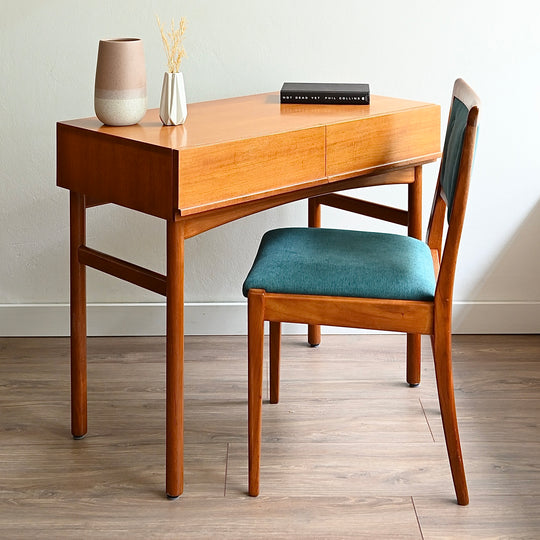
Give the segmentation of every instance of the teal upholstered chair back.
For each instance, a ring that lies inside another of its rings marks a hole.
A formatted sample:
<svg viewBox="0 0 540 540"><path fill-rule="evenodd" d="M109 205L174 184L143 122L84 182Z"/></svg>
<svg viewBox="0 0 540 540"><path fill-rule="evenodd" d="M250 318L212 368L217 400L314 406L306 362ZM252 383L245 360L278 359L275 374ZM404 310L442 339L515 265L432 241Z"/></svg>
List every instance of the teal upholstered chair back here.
<svg viewBox="0 0 540 540"><path fill-rule="evenodd" d="M427 234L427 242L430 248L438 254L440 265L435 296L450 303L453 293L453 282L459 246L464 219L477 136L480 100L473 90L461 79L457 79L454 85L452 100L439 174L439 178ZM443 233L445 217L445 206L447 210L448 229L443 249Z"/></svg>
<svg viewBox="0 0 540 540"><path fill-rule="evenodd" d="M440 171L441 193L448 207L448 220L452 211L460 164L466 127L471 107L479 107L479 99L466 84L462 79L458 79L454 85L453 94L447 127L443 150L443 155L440 167Z"/></svg>

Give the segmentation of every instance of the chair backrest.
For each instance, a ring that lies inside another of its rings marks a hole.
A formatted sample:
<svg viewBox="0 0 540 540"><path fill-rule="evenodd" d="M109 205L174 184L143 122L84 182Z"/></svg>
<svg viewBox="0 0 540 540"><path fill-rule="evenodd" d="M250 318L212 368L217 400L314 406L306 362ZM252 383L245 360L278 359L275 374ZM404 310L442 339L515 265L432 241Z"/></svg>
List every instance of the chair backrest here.
<svg viewBox="0 0 540 540"><path fill-rule="evenodd" d="M450 302L452 295L455 268L465 213L477 135L480 101L477 95L462 79L457 79L454 85L451 105L441 161L438 180L427 235L427 242L431 249L437 250L440 263L440 272L438 277L436 295L442 295ZM448 228L443 252L442 242L446 209L447 209Z"/></svg>
<svg viewBox="0 0 540 540"><path fill-rule="evenodd" d="M458 79L455 83L452 95L452 101L449 116L444 144L443 153L440 166L440 179L442 190L442 195L448 207L448 219L451 213L462 153L465 131L467 125L469 113L473 107L479 107L479 99L469 86L462 79Z"/></svg>

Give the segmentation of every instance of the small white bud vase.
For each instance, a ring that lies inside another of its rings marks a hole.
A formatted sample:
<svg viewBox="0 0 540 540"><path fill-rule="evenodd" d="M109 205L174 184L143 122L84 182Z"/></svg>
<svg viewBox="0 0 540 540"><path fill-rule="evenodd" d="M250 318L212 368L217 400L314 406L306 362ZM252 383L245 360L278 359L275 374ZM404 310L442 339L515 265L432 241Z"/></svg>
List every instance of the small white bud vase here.
<svg viewBox="0 0 540 540"><path fill-rule="evenodd" d="M180 72L173 73L165 71L162 89L160 105L160 118L163 124L167 126L180 125L184 123L187 117L187 106L183 74Z"/></svg>
<svg viewBox="0 0 540 540"><path fill-rule="evenodd" d="M104 124L115 126L122 126L136 124L143 118L146 112L147 102L145 61L142 41L136 38L119 38L121 39L101 40L99 45L96 70L94 104L96 115Z"/></svg>

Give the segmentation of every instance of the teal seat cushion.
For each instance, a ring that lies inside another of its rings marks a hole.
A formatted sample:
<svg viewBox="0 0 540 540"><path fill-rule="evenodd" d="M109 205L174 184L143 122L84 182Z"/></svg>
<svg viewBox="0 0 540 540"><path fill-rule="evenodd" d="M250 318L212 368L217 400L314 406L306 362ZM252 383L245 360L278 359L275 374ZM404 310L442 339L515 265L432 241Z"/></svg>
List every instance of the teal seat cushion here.
<svg viewBox="0 0 540 540"><path fill-rule="evenodd" d="M269 231L264 235L254 263L243 285L244 296L251 288L263 289L269 292L278 293L416 300L433 300L435 290L435 279L430 248L421 241L405 236L391 234L320 228L285 228Z"/></svg>

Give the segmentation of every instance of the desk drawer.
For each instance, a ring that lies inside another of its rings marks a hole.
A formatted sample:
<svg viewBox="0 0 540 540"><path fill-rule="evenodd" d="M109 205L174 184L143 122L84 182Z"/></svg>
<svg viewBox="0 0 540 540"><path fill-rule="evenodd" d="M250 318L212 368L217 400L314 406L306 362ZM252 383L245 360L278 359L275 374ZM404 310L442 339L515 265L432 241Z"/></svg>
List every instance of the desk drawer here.
<svg viewBox="0 0 540 540"><path fill-rule="evenodd" d="M440 151L440 107L436 105L427 105L401 112L364 118L347 122L338 123L327 126L327 175L333 180L350 176L373 169L399 163L414 158L436 153Z"/></svg>
<svg viewBox="0 0 540 540"><path fill-rule="evenodd" d="M179 159L179 208L184 215L260 198L261 194L276 193L288 190L286 188L319 180L325 183L325 128L322 126L313 128L237 141L225 142L220 144L181 149Z"/></svg>

